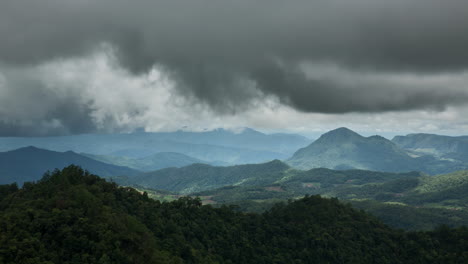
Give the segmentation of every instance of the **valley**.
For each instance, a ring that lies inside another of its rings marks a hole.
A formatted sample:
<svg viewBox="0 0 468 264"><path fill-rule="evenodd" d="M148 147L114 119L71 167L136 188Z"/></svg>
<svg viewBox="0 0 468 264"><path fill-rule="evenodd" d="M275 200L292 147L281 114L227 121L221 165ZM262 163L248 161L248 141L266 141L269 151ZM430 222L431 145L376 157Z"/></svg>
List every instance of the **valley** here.
<svg viewBox="0 0 468 264"><path fill-rule="evenodd" d="M320 195L324 197L334 197L374 214L391 226L413 230L430 230L443 223L454 227L468 224L467 196L468 180L467 165L462 158L446 158L464 156L465 137L452 137L432 135L419 135L397 136L391 141L379 136L364 137L346 128L339 128L326 133L308 145L295 151L283 146L289 142L305 143L304 139L296 135L278 134L268 135L249 129L236 133L220 130L209 132L189 133L183 132L152 134L144 133L102 136L97 135L78 136L78 142L59 143L56 138L30 139L42 146L69 147L79 150L92 150L88 146L92 145L95 153L101 153L105 149L121 156L57 151L28 147L0 153L1 174L0 181L5 184L38 181L46 170L61 169L71 164L78 165L87 170L124 186L131 186L158 200L172 201L185 196L200 197L203 203L215 206L228 205L238 205L241 211L259 213L269 209L277 202L299 199L307 195ZM231 165L233 157L225 151L209 161L192 157L193 151L165 152L166 148L158 148L165 139L182 144L206 144L207 148L197 145L207 154L214 148L250 147L235 155L243 155L250 150L257 159L267 151L284 151L291 157L264 162L248 158L243 161L237 159L236 165ZM16 139L0 138L4 148L16 144ZM278 138L284 141L279 146L273 144ZM131 146L126 143L132 137L136 143ZM101 137L102 143L90 143ZM146 142L146 150L139 149ZM242 164L248 160L253 164ZM226 143L237 140L236 144Z"/></svg>

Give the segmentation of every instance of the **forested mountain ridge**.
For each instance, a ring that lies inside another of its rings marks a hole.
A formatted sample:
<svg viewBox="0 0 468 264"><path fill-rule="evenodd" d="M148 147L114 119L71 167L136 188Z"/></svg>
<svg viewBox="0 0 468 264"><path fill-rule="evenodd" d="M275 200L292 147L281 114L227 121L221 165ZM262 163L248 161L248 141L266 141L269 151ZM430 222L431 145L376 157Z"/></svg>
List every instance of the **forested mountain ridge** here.
<svg viewBox="0 0 468 264"><path fill-rule="evenodd" d="M199 200L186 197L166 204L156 201L130 188L121 188L98 177L87 173L74 165L46 175L36 184L27 183L19 190L16 185L0 185L0 263L181 263L417 263L463 263L468 261L468 228L455 229L441 228L432 232L418 232L406 233L389 228L374 218L339 202L335 199L325 199L315 196L306 197L295 202L277 205L263 214L242 214L227 206L216 209L209 206L202 206Z"/></svg>
<svg viewBox="0 0 468 264"><path fill-rule="evenodd" d="M133 184L148 188L168 190L177 192L184 194L200 191L218 188L223 186L232 185L253 185L266 184L284 177L284 173L291 167L278 160L274 160L263 164L252 164L231 166L225 167L213 166L205 164L195 164L179 168L168 168L142 174L133 177L129 177L122 181L122 179L115 179L119 182L129 185Z"/></svg>
<svg viewBox="0 0 468 264"><path fill-rule="evenodd" d="M309 183L319 184L323 187L332 188L340 184L363 184L375 182L384 182L389 180L421 176L421 172L395 173L381 172L361 170L335 170L320 168L304 171L293 169L285 163L279 160L275 160L270 162L259 164L251 164L221 167L204 164L195 164L179 168L168 168L142 174L131 177L115 179L126 185L137 185L143 187L155 189L171 191L185 194L218 188L231 185L238 186L258 186L276 184L302 185ZM307 191L312 189L307 187L303 189Z"/></svg>
<svg viewBox="0 0 468 264"><path fill-rule="evenodd" d="M27 181L33 181L38 180L45 171L49 170L53 170L57 168L61 169L72 164L77 164L94 173L102 175L104 177L124 175L134 175L141 172L125 167L113 165L97 161L93 159L83 156L71 151L63 152L58 152L41 149L34 147L26 147L20 149L4 152L0 152L0 184L17 182L21 184Z"/></svg>

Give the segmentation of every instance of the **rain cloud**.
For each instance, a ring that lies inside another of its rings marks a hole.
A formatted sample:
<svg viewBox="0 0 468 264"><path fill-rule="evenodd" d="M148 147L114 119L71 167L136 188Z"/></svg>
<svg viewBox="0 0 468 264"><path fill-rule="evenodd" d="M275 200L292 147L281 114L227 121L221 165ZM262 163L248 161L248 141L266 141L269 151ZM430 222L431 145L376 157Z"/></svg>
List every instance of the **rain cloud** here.
<svg viewBox="0 0 468 264"><path fill-rule="evenodd" d="M463 105L468 101L468 32L468 2L456 0L316 0L312 1L248 0L231 1L217 0L158 0L154 1L92 0L5 0L0 3L0 115L0 135L29 135L28 131L36 127L35 134L68 134L100 131L105 126L123 130L146 123L149 116L168 122L164 115L180 114L183 121L191 118L189 113L197 109L209 116L235 115L254 108L287 106L306 113L377 113L393 111L426 110L442 111L448 107ZM133 84L114 92L107 83L92 81L107 75L84 70L66 79L67 71L55 65L87 64L81 61L86 59L99 70L99 52L107 55L112 66L104 68L123 75ZM151 88L147 77L156 70L168 80L165 85ZM156 115L152 102L167 106ZM113 93L127 98L116 98Z"/></svg>

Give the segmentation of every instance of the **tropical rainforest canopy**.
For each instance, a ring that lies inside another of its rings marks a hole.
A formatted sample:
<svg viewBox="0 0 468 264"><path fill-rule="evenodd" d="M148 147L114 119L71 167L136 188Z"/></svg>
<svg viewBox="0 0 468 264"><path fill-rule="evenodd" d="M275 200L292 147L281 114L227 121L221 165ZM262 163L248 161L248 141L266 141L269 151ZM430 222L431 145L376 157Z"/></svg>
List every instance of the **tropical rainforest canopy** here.
<svg viewBox="0 0 468 264"><path fill-rule="evenodd" d="M233 206L224 206L217 208L201 204L200 199L186 197L170 202L161 202L148 198L147 194L106 181L75 166L69 166L61 171L57 170L46 174L38 183L26 183L19 189L16 184L0 186L0 263L214 263L464 263L468 262L468 231L466 227L452 229L442 226L432 232L406 232L388 227L375 218L335 199L325 199L318 196L307 196L296 201L278 204L262 214L241 213Z"/></svg>

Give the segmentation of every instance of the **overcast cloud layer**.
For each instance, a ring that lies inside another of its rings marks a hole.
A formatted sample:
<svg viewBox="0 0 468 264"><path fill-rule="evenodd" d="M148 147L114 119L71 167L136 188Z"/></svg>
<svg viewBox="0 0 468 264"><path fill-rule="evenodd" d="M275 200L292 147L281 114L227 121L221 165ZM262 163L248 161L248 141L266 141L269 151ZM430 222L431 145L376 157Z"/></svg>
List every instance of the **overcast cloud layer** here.
<svg viewBox="0 0 468 264"><path fill-rule="evenodd" d="M173 130L187 124L195 128L216 126L215 122L225 126L250 125L273 129L281 125L298 127L299 121L292 124L278 118L283 115L286 120L321 120L320 115L339 121L341 114L357 121L362 117L399 115L404 120L410 120L410 115L451 112L457 115L468 101L468 2L457 0L317 0L313 1L247 0L228 1L220 0L173 0L161 1L81 0L2 0L0 7L0 135L32 135L69 134L100 131L130 131L138 126L151 130ZM463 120L448 122L461 130ZM445 124L447 119L434 120L434 126Z"/></svg>

